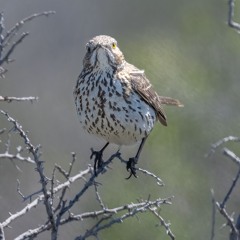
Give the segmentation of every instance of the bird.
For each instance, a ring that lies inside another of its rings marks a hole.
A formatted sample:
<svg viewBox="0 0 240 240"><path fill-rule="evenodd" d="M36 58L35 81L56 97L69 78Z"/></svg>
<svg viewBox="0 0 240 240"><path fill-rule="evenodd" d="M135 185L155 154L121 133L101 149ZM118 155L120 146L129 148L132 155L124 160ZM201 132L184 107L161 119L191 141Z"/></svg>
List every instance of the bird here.
<svg viewBox="0 0 240 240"><path fill-rule="evenodd" d="M137 178L136 171L136 167L139 157L147 138L152 130L156 122L160 122L163 126L167 126L167 119L164 111L162 105L173 105L181 107L184 105L178 100L170 97L159 96L146 76L144 72L126 61L124 56L118 45L117 41L112 37L105 35L100 35L92 38L86 45L86 53L83 59L83 68L78 78L73 92L77 114L82 127L90 134L104 139L106 143L100 151L93 151L91 157L95 156L94 165L95 174L97 169L101 168L103 163L102 155L104 151L110 143L116 144L120 146L140 143L136 155L130 158L127 162L126 167L130 174L129 179L132 175Z"/></svg>

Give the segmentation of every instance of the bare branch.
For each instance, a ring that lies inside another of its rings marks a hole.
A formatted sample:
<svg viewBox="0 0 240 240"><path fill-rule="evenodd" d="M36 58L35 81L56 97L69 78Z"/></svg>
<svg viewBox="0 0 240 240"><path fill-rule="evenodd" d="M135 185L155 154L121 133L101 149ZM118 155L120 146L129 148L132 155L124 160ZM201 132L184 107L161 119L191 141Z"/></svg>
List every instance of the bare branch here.
<svg viewBox="0 0 240 240"><path fill-rule="evenodd" d="M5 240L5 236L4 231L2 224L0 224L0 240Z"/></svg>
<svg viewBox="0 0 240 240"><path fill-rule="evenodd" d="M222 139L221 139L215 143L211 145L211 149L209 153L205 155L207 156L205 157L210 157L216 150L218 148L223 144L229 142L229 141L240 142L240 137L231 136L227 136L229 137L226 137Z"/></svg>
<svg viewBox="0 0 240 240"><path fill-rule="evenodd" d="M95 179L103 170L105 168L111 163L114 158L118 158L120 155L119 151L118 153L117 151L116 153L112 155L109 159L102 164L102 168L97 169L96 173L92 175L88 181L85 184L81 191L77 194L75 196L70 202L69 200L69 204L62 209L60 214L62 215L72 208L72 207L80 198L87 190L87 189L95 183Z"/></svg>
<svg viewBox="0 0 240 240"><path fill-rule="evenodd" d="M164 186L164 184L162 180L157 176L154 174L153 173L141 168L137 168L135 169L141 172L154 178L155 179L156 179L158 185L160 186Z"/></svg>
<svg viewBox="0 0 240 240"><path fill-rule="evenodd" d="M240 238L240 231L239 233L240 225L240 218L239 216L237 222L235 225L233 217L228 214L226 210L226 206L228 201L230 198L232 193L236 186L238 179L239 181L240 175L240 158L233 152L227 148L223 148L223 154L239 166L238 172L237 173L234 179L222 202L223 203L216 202L213 195L213 190L212 193L213 210L212 223L212 227L211 240L215 239L214 238L215 213L214 204L216 205L219 212L226 220L226 225L230 227L231 231L230 232L230 240L239 240ZM212 146L212 152L214 152L216 148L220 146L224 143L231 141L239 142L240 138L231 136L230 136L220 140Z"/></svg>
<svg viewBox="0 0 240 240"><path fill-rule="evenodd" d="M223 149L223 154L228 157L235 163L239 166L240 166L240 159L235 153L230 150L226 148Z"/></svg>
<svg viewBox="0 0 240 240"><path fill-rule="evenodd" d="M32 15L20 21L13 27L4 35L4 22L3 13L0 13L0 66L4 64L4 63L8 63L12 61L11 60L10 57L15 49L29 34L30 33L24 32L21 35L21 36L16 39L15 42L12 42L19 32L22 27L28 22L38 17L51 15L55 13L54 11L45 11L47 12L37 13ZM7 70L1 67L0 72L0 77L4 78L4 74ZM7 52L4 54L2 53Z"/></svg>
<svg viewBox="0 0 240 240"><path fill-rule="evenodd" d="M35 147L31 142L26 133L22 128L22 127L16 120L9 116L9 114L1 110L0 109L0 113L6 116L8 121L12 123L13 124L15 129L19 134L24 141L27 146L29 151L33 156L33 158L36 164L36 169L39 174L40 178L40 182L42 186L42 190L44 195L44 206L45 204L47 214L52 225L52 233L55 237L56 231L55 220L53 211L51 203L50 195L47 189L47 180L44 174L43 169L42 161L40 160L39 147Z"/></svg>
<svg viewBox="0 0 240 240"><path fill-rule="evenodd" d="M220 213L224 216L227 221L227 225L230 226L230 227L234 233L235 232L237 235L238 233L237 227L236 229L234 222L234 219L230 216L229 215L224 207L221 206L223 205L218 202L216 202L216 205Z"/></svg>
<svg viewBox="0 0 240 240"><path fill-rule="evenodd" d="M12 45L5 55L0 60L0 65L1 65L5 62L7 63L11 61L9 57L10 57L10 56L13 52L14 50L17 46L18 45L23 41L23 39L29 35L29 33L22 33L21 37L15 42Z"/></svg>
<svg viewBox="0 0 240 240"><path fill-rule="evenodd" d="M34 96L26 97L16 97L0 96L0 101L4 101L9 103L15 101L19 101L17 102L22 101L28 101L33 102L34 100L38 100L38 97L32 97Z"/></svg>
<svg viewBox="0 0 240 240"><path fill-rule="evenodd" d="M222 203L220 204L221 208L224 208L227 202L230 197L231 193L232 193L234 188L235 188L237 182L240 176L240 167L239 170L236 176L233 181L231 186L230 187L230 188L227 193Z"/></svg>
<svg viewBox="0 0 240 240"><path fill-rule="evenodd" d="M157 210L156 207L149 207L149 210L159 219L160 225L160 226L164 226L165 229L168 236L173 240L175 239L175 237L170 228L171 223L170 225L170 223L166 223L166 222L163 218L156 210Z"/></svg>
<svg viewBox="0 0 240 240"><path fill-rule="evenodd" d="M19 30L23 27L25 23L29 22L36 18L43 16L49 17L48 16L57 13L54 11L44 11L46 12L32 14L32 15L27 17L24 19L20 21L13 27L8 31L7 32L3 42L5 47L6 45L10 44L9 43Z"/></svg>
<svg viewBox="0 0 240 240"><path fill-rule="evenodd" d="M236 22L233 20L234 16L234 1L236 0L228 0L228 25L232 28L237 29L235 30L240 31L240 24Z"/></svg>
<svg viewBox="0 0 240 240"><path fill-rule="evenodd" d="M0 152L0 159L6 159L15 160L24 161L30 163L35 163L34 160L29 157L24 157L19 154L20 153L15 154L11 154L8 152L3 153L1 154Z"/></svg>
<svg viewBox="0 0 240 240"><path fill-rule="evenodd" d="M24 215L33 208L34 208L45 199L43 194L39 196L25 207L21 210L15 213L16 214L11 214L11 216L3 222L2 221L2 226L5 227L7 227L11 222ZM54 188L53 192L55 194L60 191L66 187L69 187L71 184L80 179L85 175L90 173L92 170L90 167L85 170L74 176L69 178L69 180L61 184Z"/></svg>
<svg viewBox="0 0 240 240"><path fill-rule="evenodd" d="M98 185L96 182L94 185L96 196L96 198L102 209L105 209L105 206L103 201L98 191Z"/></svg>
<svg viewBox="0 0 240 240"><path fill-rule="evenodd" d="M82 236L77 237L76 240L84 240L91 236L95 236L101 231L117 223L121 223L126 219L130 217L132 217L139 213L142 213L147 211L151 209L149 208L155 207L159 208L162 204L171 204L171 198L161 199L160 198L153 201L148 201L150 200L139 202L141 203L134 203L126 205L112 209L105 209L98 211L83 214L75 216L71 216L70 215L69 220L81 220L90 216L95 217L102 215L107 216L103 220L99 219L101 220L96 224ZM127 212L119 217L117 217L115 215L120 212L126 210L127 210ZM111 218L112 214L113 215L116 217ZM106 223L103 222L106 221L110 220ZM66 219L63 223L68 220Z"/></svg>
<svg viewBox="0 0 240 240"><path fill-rule="evenodd" d="M214 240L215 234L215 229L216 213L216 203L214 195L214 191L215 190L211 189L212 201L212 217L211 236L210 240Z"/></svg>

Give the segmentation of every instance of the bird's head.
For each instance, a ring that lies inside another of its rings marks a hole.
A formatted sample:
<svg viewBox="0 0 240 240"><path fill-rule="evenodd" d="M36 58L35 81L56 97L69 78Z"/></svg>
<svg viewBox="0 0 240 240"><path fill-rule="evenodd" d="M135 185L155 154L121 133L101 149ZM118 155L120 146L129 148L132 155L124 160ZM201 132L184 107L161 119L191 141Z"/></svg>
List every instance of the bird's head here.
<svg viewBox="0 0 240 240"><path fill-rule="evenodd" d="M84 67L97 67L104 70L105 69L110 69L108 68L116 69L120 68L123 64L124 62L124 58L123 54L118 47L117 42L115 39L109 36L104 35L100 35L93 38L86 44L86 51L87 51L85 56L83 62Z"/></svg>

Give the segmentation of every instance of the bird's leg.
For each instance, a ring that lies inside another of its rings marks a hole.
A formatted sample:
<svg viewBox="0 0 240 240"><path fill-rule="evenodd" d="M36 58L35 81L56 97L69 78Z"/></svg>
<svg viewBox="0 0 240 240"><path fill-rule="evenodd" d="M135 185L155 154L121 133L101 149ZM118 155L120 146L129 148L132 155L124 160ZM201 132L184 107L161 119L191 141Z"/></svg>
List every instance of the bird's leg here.
<svg viewBox="0 0 240 240"><path fill-rule="evenodd" d="M129 158L129 162L128 160L127 165L126 167L128 172L130 169L130 176L127 178L125 179L130 179L132 175L135 177L137 177L136 172L135 164L136 165L138 161L138 159L139 157L145 142L147 138L148 137L143 138L140 145L139 146L137 153L135 157Z"/></svg>
<svg viewBox="0 0 240 240"><path fill-rule="evenodd" d="M96 176L96 174L97 169L98 169L102 167L103 160L102 157L103 152L109 144L109 143L108 141L100 151L96 151L92 150L92 153L90 157L92 160L93 156L95 156L94 163L94 172Z"/></svg>

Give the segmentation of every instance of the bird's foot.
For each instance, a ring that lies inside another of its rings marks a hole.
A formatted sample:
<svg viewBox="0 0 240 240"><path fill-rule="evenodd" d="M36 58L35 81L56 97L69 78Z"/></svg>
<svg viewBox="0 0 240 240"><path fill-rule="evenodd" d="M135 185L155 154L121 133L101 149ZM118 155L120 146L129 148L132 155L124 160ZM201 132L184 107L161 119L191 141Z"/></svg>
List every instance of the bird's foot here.
<svg viewBox="0 0 240 240"><path fill-rule="evenodd" d="M125 179L129 179L133 176L132 175L136 178L137 178L136 172L136 168L135 165L137 164L137 160L136 157L129 158L129 161L127 163L127 167L126 165L127 171L130 171L130 174L128 178Z"/></svg>
<svg viewBox="0 0 240 240"><path fill-rule="evenodd" d="M97 174L97 170L101 168L102 168L103 163L102 154L103 151L102 150L98 151L93 151L95 150L91 149L92 153L90 157L91 160L95 155L94 164L94 172L96 176Z"/></svg>

